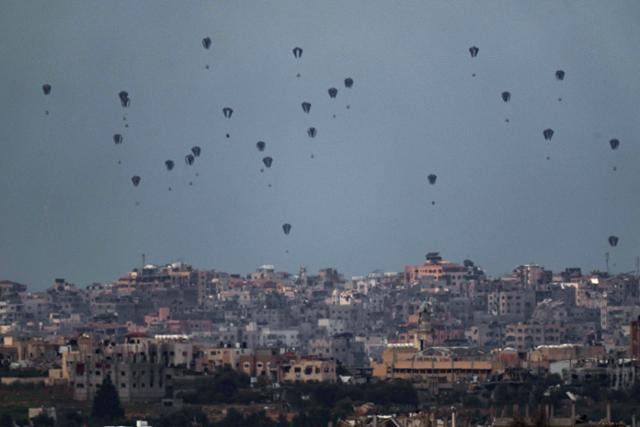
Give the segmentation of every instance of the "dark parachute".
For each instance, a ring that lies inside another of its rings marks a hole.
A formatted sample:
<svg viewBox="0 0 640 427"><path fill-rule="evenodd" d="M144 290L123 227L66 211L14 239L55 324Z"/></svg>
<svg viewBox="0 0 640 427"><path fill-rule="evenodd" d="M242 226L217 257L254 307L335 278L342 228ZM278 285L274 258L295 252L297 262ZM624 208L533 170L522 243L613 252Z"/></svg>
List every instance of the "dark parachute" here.
<svg viewBox="0 0 640 427"><path fill-rule="evenodd" d="M472 58L476 57L479 51L479 48L475 46L473 46L469 48L469 51Z"/></svg>
<svg viewBox="0 0 640 427"><path fill-rule="evenodd" d="M210 37L206 37L202 39L202 45L205 49L209 49L211 45L212 42Z"/></svg>
<svg viewBox="0 0 640 427"><path fill-rule="evenodd" d="M272 158L267 156L263 158L263 162L266 167L269 168L271 167L273 160Z"/></svg>
<svg viewBox="0 0 640 427"><path fill-rule="evenodd" d="M191 148L191 151L195 157L199 157L201 152L201 148L199 146L195 146Z"/></svg>
<svg viewBox="0 0 640 427"><path fill-rule="evenodd" d="M128 107L130 103L130 100L129 95L127 91L120 91L118 95L119 98L121 103L122 107Z"/></svg>
<svg viewBox="0 0 640 427"><path fill-rule="evenodd" d="M170 171L174 168L175 164L174 161L170 160L166 160L165 163L166 168L169 172Z"/></svg>
<svg viewBox="0 0 640 427"><path fill-rule="evenodd" d="M554 134L554 132L552 129L548 128L543 131L543 135L545 140L551 140Z"/></svg>
<svg viewBox="0 0 640 427"><path fill-rule="evenodd" d="M557 70L555 73L555 75L556 79L561 81L563 80L565 76L565 72L562 70Z"/></svg>
<svg viewBox="0 0 640 427"><path fill-rule="evenodd" d="M302 104L301 104L303 112L308 113L310 112L311 104L312 103L306 102L302 102Z"/></svg>
<svg viewBox="0 0 640 427"><path fill-rule="evenodd" d="M433 185L435 184L437 179L437 175L433 174L429 174L431 175L428 175L428 180L431 185Z"/></svg>
<svg viewBox="0 0 640 427"><path fill-rule="evenodd" d="M336 88L332 87L333 88L328 89L328 93L331 98L335 98L337 96L338 90Z"/></svg>
<svg viewBox="0 0 640 427"><path fill-rule="evenodd" d="M308 136L312 138L316 138L315 137L317 133L317 132L316 128L312 127L310 127L307 131Z"/></svg>
<svg viewBox="0 0 640 427"><path fill-rule="evenodd" d="M503 91L501 95L503 101L505 102L509 102L511 97L511 93L507 91Z"/></svg>
<svg viewBox="0 0 640 427"><path fill-rule="evenodd" d="M137 187L141 181L141 178L139 176L135 175L131 178L133 185Z"/></svg>
<svg viewBox="0 0 640 427"><path fill-rule="evenodd" d="M225 118L231 118L231 117L233 113L233 109L229 107L225 107L224 109L223 107L223 114Z"/></svg>
<svg viewBox="0 0 640 427"><path fill-rule="evenodd" d="M114 134L113 136L113 140L115 144L121 144L123 141L123 136L120 134Z"/></svg>
<svg viewBox="0 0 640 427"><path fill-rule="evenodd" d="M611 139L609 142L610 146L612 150L616 150L619 146L620 145L620 141L617 139Z"/></svg>
<svg viewBox="0 0 640 427"><path fill-rule="evenodd" d="M299 58L301 57L303 52L302 48L298 47L294 47L292 51L295 58Z"/></svg>
<svg viewBox="0 0 640 427"><path fill-rule="evenodd" d="M192 165L194 163L195 159L195 157L191 154L189 154L185 156L185 163L188 165Z"/></svg>
<svg viewBox="0 0 640 427"><path fill-rule="evenodd" d="M42 87L42 88L44 95L49 95L51 91L51 85L49 84L44 84Z"/></svg>
<svg viewBox="0 0 640 427"><path fill-rule="evenodd" d="M265 147L266 147L266 143L263 141L258 141L256 144L257 149L260 151L264 151Z"/></svg>
<svg viewBox="0 0 640 427"><path fill-rule="evenodd" d="M288 223L286 223L282 225L283 232L287 235L290 233L291 229L291 225Z"/></svg>
<svg viewBox="0 0 640 427"><path fill-rule="evenodd" d="M344 80L344 84L346 88L352 88L354 82L352 78L347 78Z"/></svg>
<svg viewBox="0 0 640 427"><path fill-rule="evenodd" d="M619 238L617 236L613 235L612 235L608 237L608 243L613 247L617 246Z"/></svg>

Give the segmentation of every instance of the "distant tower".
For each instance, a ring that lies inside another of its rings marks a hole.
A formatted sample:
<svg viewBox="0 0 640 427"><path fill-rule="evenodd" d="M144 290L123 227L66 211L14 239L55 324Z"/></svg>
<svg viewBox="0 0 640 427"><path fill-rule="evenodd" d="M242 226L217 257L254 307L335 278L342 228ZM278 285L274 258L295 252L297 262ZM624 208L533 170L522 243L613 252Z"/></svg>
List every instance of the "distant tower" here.
<svg viewBox="0 0 640 427"><path fill-rule="evenodd" d="M609 267L609 252L606 252L605 255L606 272L608 275L610 270Z"/></svg>
<svg viewBox="0 0 640 427"><path fill-rule="evenodd" d="M142 253L142 257L141 255L142 261L142 268L143 270L146 264L146 257L145 253Z"/></svg>
<svg viewBox="0 0 640 427"><path fill-rule="evenodd" d="M428 303L424 303L419 312L418 328L416 331L414 341L414 347L421 351L427 350L425 349L433 343L433 327L431 321L431 305Z"/></svg>
<svg viewBox="0 0 640 427"><path fill-rule="evenodd" d="M307 272L306 267L302 266L301 266L299 270L299 280L300 286L306 287L308 283L307 282Z"/></svg>

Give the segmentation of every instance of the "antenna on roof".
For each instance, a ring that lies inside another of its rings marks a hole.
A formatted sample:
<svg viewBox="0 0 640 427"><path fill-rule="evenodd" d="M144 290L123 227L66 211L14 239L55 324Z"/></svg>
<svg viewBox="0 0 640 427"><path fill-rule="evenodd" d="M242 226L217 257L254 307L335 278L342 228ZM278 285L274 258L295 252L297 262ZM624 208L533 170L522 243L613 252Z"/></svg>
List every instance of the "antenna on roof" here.
<svg viewBox="0 0 640 427"><path fill-rule="evenodd" d="M640 277L640 256L636 256L636 260L635 258L636 263L635 268L636 266L635 272L636 278Z"/></svg>
<svg viewBox="0 0 640 427"><path fill-rule="evenodd" d="M606 273L609 274L609 252L605 252L605 257L606 269Z"/></svg>
<svg viewBox="0 0 640 427"><path fill-rule="evenodd" d="M145 253L142 253L142 257L141 255L142 261L142 268L143 270L146 264L146 257Z"/></svg>

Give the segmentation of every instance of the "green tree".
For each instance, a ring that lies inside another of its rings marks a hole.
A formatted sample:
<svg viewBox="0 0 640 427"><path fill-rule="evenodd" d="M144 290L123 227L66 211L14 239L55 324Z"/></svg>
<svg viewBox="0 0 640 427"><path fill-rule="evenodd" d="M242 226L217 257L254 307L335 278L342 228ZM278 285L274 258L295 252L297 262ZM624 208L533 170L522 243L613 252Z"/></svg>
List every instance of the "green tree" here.
<svg viewBox="0 0 640 427"><path fill-rule="evenodd" d="M110 376L107 375L103 381L96 394L93 401L92 413L91 414L92 418L107 421L111 421L120 419L124 417L124 411L120 402L117 390L111 380Z"/></svg>

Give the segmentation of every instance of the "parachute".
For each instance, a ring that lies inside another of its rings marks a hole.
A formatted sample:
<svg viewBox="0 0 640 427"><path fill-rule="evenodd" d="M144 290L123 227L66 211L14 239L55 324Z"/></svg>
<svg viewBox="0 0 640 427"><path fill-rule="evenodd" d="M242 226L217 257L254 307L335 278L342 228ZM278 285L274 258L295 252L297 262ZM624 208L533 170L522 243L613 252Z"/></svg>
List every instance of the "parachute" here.
<svg viewBox="0 0 640 427"><path fill-rule="evenodd" d="M346 88L352 88L354 82L352 78L347 78L344 80L344 84Z"/></svg>
<svg viewBox="0 0 640 427"><path fill-rule="evenodd" d="M287 235L290 233L291 229L291 225L288 223L286 223L282 225L283 232Z"/></svg>
<svg viewBox="0 0 640 427"><path fill-rule="evenodd" d="M256 144L257 149L260 151L264 151L265 147L266 147L266 143L263 141L258 141Z"/></svg>
<svg viewBox="0 0 640 427"><path fill-rule="evenodd" d="M127 91L120 91L118 95L119 98L121 103L122 107L128 107L130 103L130 100L129 95Z"/></svg>
<svg viewBox="0 0 640 427"><path fill-rule="evenodd" d="M49 95L51 91L51 85L49 84L46 84L42 85L42 88L44 95Z"/></svg>
<svg viewBox="0 0 640 427"><path fill-rule="evenodd" d="M188 165L192 165L194 163L195 159L195 157L191 154L189 154L185 156L185 163Z"/></svg>
<svg viewBox="0 0 640 427"><path fill-rule="evenodd" d="M139 176L135 175L131 178L132 183L136 188L139 184L141 180L141 178Z"/></svg>
<svg viewBox="0 0 640 427"><path fill-rule="evenodd" d="M212 43L211 39L210 37L206 37L202 39L202 45L205 49L209 49Z"/></svg>
<svg viewBox="0 0 640 427"><path fill-rule="evenodd" d="M123 141L123 136L120 134L114 134L113 136L113 140L115 144L121 144Z"/></svg>
<svg viewBox="0 0 640 427"><path fill-rule="evenodd" d="M555 72L555 76L557 80L561 81L563 80L565 76L565 72L562 70L558 70Z"/></svg>
<svg viewBox="0 0 640 427"><path fill-rule="evenodd" d="M312 103L306 102L302 102L302 104L301 104L303 112L308 113L310 112L311 104Z"/></svg>
<svg viewBox="0 0 640 427"><path fill-rule="evenodd" d="M317 132L316 128L312 127L310 127L307 131L308 136L312 138L316 138L315 137L317 133Z"/></svg>
<svg viewBox="0 0 640 427"><path fill-rule="evenodd" d="M165 163L166 169L169 171L171 171L174 167L175 166L174 161L170 160L166 160Z"/></svg>
<svg viewBox="0 0 640 427"><path fill-rule="evenodd" d="M435 184L437 179L437 175L433 174L429 174L431 175L428 175L428 180L431 185L433 185Z"/></svg>
<svg viewBox="0 0 640 427"><path fill-rule="evenodd" d="M224 109L223 107L223 114L225 118L231 118L231 117L233 113L233 109L229 107L225 107Z"/></svg>
<svg viewBox="0 0 640 427"><path fill-rule="evenodd" d="M469 48L469 51L472 58L476 57L479 51L479 48L475 46L473 46Z"/></svg>
<svg viewBox="0 0 640 427"><path fill-rule="evenodd" d="M269 168L271 167L273 160L272 158L267 156L263 158L263 162L266 167Z"/></svg>
<svg viewBox="0 0 640 427"><path fill-rule="evenodd" d="M543 131L543 135L545 140L551 140L554 134L554 132L552 129L548 128Z"/></svg>
<svg viewBox="0 0 640 427"><path fill-rule="evenodd" d="M331 98L336 98L338 91L336 88L332 87L333 88L328 89L328 93Z"/></svg>
<svg viewBox="0 0 640 427"><path fill-rule="evenodd" d="M620 142L618 139L611 139L609 142L610 146L612 150L616 150L619 146Z"/></svg>
<svg viewBox="0 0 640 427"><path fill-rule="evenodd" d="M617 246L619 238L617 236L613 235L612 235L608 237L608 243L613 247Z"/></svg>
<svg viewBox="0 0 640 427"><path fill-rule="evenodd" d="M503 91L501 95L503 101L505 102L509 102L511 97L511 93L507 91Z"/></svg>
<svg viewBox="0 0 640 427"><path fill-rule="evenodd" d="M201 152L201 148L199 146L195 146L191 148L191 151L195 157L199 157Z"/></svg>
<svg viewBox="0 0 640 427"><path fill-rule="evenodd" d="M299 58L301 57L303 52L302 48L298 47L294 47L292 51L295 58Z"/></svg>

